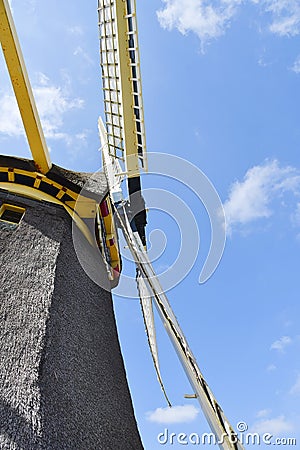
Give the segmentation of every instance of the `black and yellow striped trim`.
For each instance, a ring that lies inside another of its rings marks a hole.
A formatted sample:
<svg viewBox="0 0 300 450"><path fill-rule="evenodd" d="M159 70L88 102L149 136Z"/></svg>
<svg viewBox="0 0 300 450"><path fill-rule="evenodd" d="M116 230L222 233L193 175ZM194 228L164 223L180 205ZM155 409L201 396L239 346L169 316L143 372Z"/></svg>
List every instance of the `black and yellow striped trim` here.
<svg viewBox="0 0 300 450"><path fill-rule="evenodd" d="M117 232L114 223L111 201L109 195L98 205L97 200L80 194L80 187L74 185L74 190L70 188L71 183L66 179L66 186L39 172L15 167L0 167L0 188L16 194L37 200L46 201L62 205L91 244L95 246L95 238L84 220L95 219L97 208L99 208L105 231L105 244L108 250L109 258L107 262L111 268L112 278L115 279L119 277L121 265L118 244ZM109 212L102 217L102 211L107 211Z"/></svg>

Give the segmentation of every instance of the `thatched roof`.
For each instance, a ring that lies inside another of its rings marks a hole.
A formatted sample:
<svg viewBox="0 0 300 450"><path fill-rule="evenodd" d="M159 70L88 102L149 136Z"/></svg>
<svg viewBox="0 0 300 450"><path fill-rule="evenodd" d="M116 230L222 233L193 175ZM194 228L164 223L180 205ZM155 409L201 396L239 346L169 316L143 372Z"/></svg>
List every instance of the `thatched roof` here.
<svg viewBox="0 0 300 450"><path fill-rule="evenodd" d="M78 231L76 250L85 258L86 266L93 272L96 283L92 281L81 265L74 250L71 219L62 207L45 202L39 202L0 191L0 200L23 205L26 209L25 215L17 230L0 229L0 281L1 285L0 322L0 390L1 394L0 409L0 448L31 450L116 450L143 449L135 420L118 339L111 297L104 266L97 250L92 248Z"/></svg>

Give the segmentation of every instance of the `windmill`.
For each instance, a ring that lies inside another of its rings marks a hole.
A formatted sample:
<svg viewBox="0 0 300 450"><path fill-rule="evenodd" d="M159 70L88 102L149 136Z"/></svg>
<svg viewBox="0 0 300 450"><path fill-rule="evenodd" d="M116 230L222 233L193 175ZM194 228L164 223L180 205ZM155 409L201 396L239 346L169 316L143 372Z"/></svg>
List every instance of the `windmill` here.
<svg viewBox="0 0 300 450"><path fill-rule="evenodd" d="M48 281L39 295L44 302L45 288L54 288L52 299L59 298L67 308L66 293L62 295L62 290L72 285L70 278L65 281L55 265L58 255L62 255L60 265L67 264L70 248L64 248L65 243L61 236L69 229L62 225L67 218L73 221L80 245L81 256L85 259L88 253L88 264L99 280L99 286L114 287L118 282L121 266L116 227L121 229L137 266L137 283L151 352L160 384L165 392L159 369L153 317L153 302L156 307L173 344L207 420L217 438L221 448L241 450L242 446L205 380L199 368L150 262L145 247L146 211L141 189L140 170L147 170L147 163L135 4L134 0L98 0L102 72L105 116L105 124L99 118L99 129L105 174L93 179L91 184L89 175L68 171L52 164L44 137L7 0L0 0L1 42L10 76L18 103L32 155L32 161L9 157L0 157L0 227L5 250L2 256L9 269L9 256L16 263L18 245L30 242L30 231L38 229L34 236L37 246L31 245L30 249L35 259L30 261L31 271L20 270L20 274L24 273L39 281L46 273L41 269L50 259L50 255L45 256L49 238L51 242L53 257L53 279ZM61 355L57 359L48 341L42 350L41 336L46 328L50 339L57 339L55 325L60 324L60 332L64 335L63 326L59 321L65 312L56 304L51 317L43 317L44 325L33 341L39 348L33 359L39 359L39 365L34 367L42 378L39 393L34 382L31 386L34 412L29 404L25 404L23 417L19 410L18 426L32 441L31 448L37 448L44 439L43 432L54 433L53 426L60 427L62 405L60 395L67 387L62 385L66 380L59 371L51 370L49 360L64 368ZM119 389L124 400L121 411L126 411L128 417L125 429L132 439L128 448L140 448L141 444L138 437L115 335L113 330L107 343L116 349L114 355L118 359L119 386L110 378L112 385ZM117 448L118 440L124 440L114 432L118 425L114 424L108 433L100 436L104 448ZM5 300L12 300L9 289L15 289L15 297L20 299L20 309L24 306L25 295L15 286L22 281L17 278L15 282L11 281L5 293ZM39 217L48 220L50 216L54 226L58 221L63 230L60 235L50 235L44 224L39 224ZM76 420L72 419L73 429L56 431L58 440L52 448L63 448L63 435L69 432L69 437L76 435ZM105 296L105 289L95 290L95 285L89 285L74 259L77 272L85 281L85 287L91 294ZM119 397L110 385L106 396L102 389L101 396L113 403ZM6 416L13 417L13 407L22 393L21 389L15 394L14 405L5 405ZM111 421L116 418L109 408L105 411ZM125 179L129 201L124 200L124 183ZM19 342L17 346L21 356L24 343ZM34 300L30 288L26 285L27 295ZM75 350L67 343L63 342L65 350ZM31 429L26 428L26 420L33 423ZM74 309L68 308L68 314L73 318ZM84 331L88 332L88 322L84 322ZM75 391L81 387L80 378L77 383ZM23 436L18 444L25 446ZM52 402L50 388L56 400ZM11 388L12 379L5 383ZM114 324L111 315L109 325ZM73 353L70 362L76 359ZM56 321L51 325L53 315ZM38 401L41 396L41 409ZM10 275L14 281L12 269ZM42 212L46 207L47 213Z"/></svg>
<svg viewBox="0 0 300 450"><path fill-rule="evenodd" d="M106 176L102 172L92 179L90 174L66 170L52 163L42 129L13 20L7 0L0 0L0 40L32 155L32 160L0 155L0 278L1 282L0 301L0 414L1 420L0 447L19 449L88 449L130 448L143 449L135 419L117 334L110 289L117 284L121 266ZM86 274L79 261L80 255L91 269L97 284ZM76 252L73 242L75 238L77 243Z"/></svg>

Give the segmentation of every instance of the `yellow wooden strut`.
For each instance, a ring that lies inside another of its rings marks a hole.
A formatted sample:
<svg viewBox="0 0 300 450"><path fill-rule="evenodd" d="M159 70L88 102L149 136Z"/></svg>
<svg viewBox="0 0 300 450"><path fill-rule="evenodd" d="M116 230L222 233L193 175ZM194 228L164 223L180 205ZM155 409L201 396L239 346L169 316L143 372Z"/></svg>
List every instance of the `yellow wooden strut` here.
<svg viewBox="0 0 300 450"><path fill-rule="evenodd" d="M9 5L7 0L0 0L0 39L9 74L15 94L24 126L32 156L38 171L45 174L50 170L52 165L49 154L32 91L21 49Z"/></svg>
<svg viewBox="0 0 300 450"><path fill-rule="evenodd" d="M106 122L109 152L114 158L125 162L125 173L128 178L137 178L142 170L147 171L146 141L145 135L142 90L139 57L138 38L135 8L135 0L98 0L100 34L101 62Z"/></svg>
<svg viewBox="0 0 300 450"><path fill-rule="evenodd" d="M128 177L136 176L139 175L139 168L135 127L133 102L131 80L130 82L131 72L129 54L128 50L127 25L126 20L123 19L126 15L126 2L118 1L115 6L117 37L120 62L120 74L121 94L123 111L124 131L124 135L126 150L126 168Z"/></svg>

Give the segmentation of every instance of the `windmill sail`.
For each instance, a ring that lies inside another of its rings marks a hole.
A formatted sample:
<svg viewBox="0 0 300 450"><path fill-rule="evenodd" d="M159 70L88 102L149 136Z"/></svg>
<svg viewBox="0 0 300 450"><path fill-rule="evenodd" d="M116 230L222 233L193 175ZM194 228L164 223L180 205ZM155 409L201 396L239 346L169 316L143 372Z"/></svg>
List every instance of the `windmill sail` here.
<svg viewBox="0 0 300 450"><path fill-rule="evenodd" d="M144 121L136 17L134 0L98 0L98 7L101 50L101 62L104 98L105 129L100 121L99 127L102 145L103 160L112 197L119 197L115 204L115 215L136 263L138 273L137 282L150 348L158 378L164 391L159 368L152 307L152 298L199 402L207 420L218 441L220 448L227 450L243 450L242 444L237 440L237 436L208 386L200 370L157 277L145 250L145 235L146 215L144 201L141 194L140 169L147 169ZM127 177L129 204L122 199L121 180L122 173Z"/></svg>
<svg viewBox="0 0 300 450"><path fill-rule="evenodd" d="M141 82L135 4L135 0L98 0L98 8L102 78L103 85L105 118L109 155L124 164L124 171L127 176L127 182L131 215L131 220L139 234L144 246L146 246L145 227L147 223L145 205L141 192L140 169L147 170L146 147Z"/></svg>
<svg viewBox="0 0 300 450"><path fill-rule="evenodd" d="M144 320L148 342L154 365L157 374L157 378L165 397L167 402L170 407L171 404L167 395L162 378L160 370L157 345L154 319L153 304L153 300L149 291L146 280L140 270L137 270L137 275L136 279L137 283L137 286L140 298L142 312Z"/></svg>
<svg viewBox="0 0 300 450"><path fill-rule="evenodd" d="M140 69L135 4L133 0L120 1L110 0L98 0L98 6L99 26L100 36L102 77L104 97L105 119L107 130L109 153L125 163L125 169L129 178L139 175L140 167L147 171L146 147Z"/></svg>
<svg viewBox="0 0 300 450"><path fill-rule="evenodd" d="M243 450L244 448L238 439L237 435L225 415L221 407L215 398L201 372L194 356L180 327L176 317L165 294L140 240L138 233L132 231L125 209L124 207L121 215L117 209L116 214L120 223L124 236L135 260L137 267L146 279L150 295L152 295L157 309L188 378L199 402L203 412L214 434L221 449L226 450Z"/></svg>

